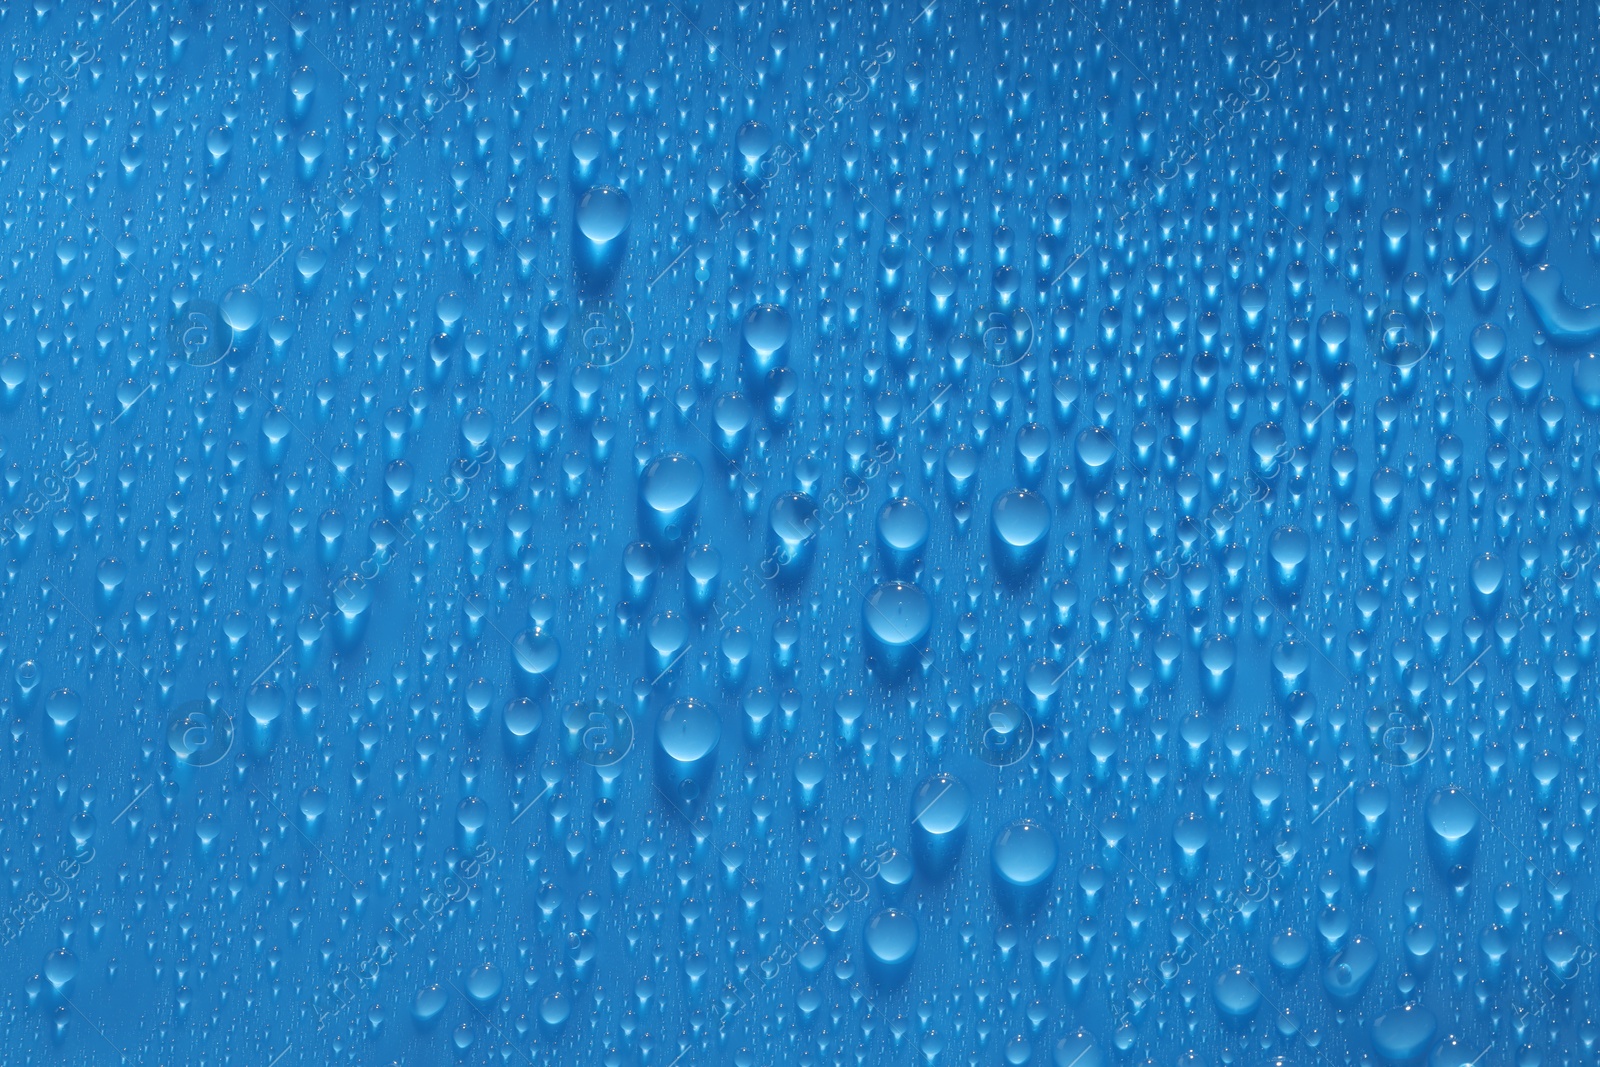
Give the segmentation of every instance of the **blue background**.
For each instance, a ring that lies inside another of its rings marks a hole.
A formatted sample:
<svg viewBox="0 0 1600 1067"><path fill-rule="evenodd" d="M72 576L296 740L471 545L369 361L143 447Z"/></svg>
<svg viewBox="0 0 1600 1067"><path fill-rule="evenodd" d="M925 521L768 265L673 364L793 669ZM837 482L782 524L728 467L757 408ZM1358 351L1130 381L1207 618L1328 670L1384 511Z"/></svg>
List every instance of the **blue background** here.
<svg viewBox="0 0 1600 1067"><path fill-rule="evenodd" d="M528 4L40 4L0 6L8 69L0 275L4 702L0 1043L5 1063L1174 1064L1576 1064L1596 1061L1592 783L1600 360L1591 354L1596 237L1595 5L1400 7L1242 4Z"/></svg>

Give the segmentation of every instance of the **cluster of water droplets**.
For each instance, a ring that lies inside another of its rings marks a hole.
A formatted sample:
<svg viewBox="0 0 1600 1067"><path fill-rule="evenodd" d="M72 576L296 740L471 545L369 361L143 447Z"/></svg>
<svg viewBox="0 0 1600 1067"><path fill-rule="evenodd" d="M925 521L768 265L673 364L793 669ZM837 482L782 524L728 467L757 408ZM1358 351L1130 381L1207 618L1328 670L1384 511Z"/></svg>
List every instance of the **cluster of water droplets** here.
<svg viewBox="0 0 1600 1067"><path fill-rule="evenodd" d="M0 1021L16 1063L209 1062L989 1063L1591 1063L1600 895L1590 886L1596 583L1600 313L1581 297L1600 255L1591 41L1562 5L1507 22L1493 12L1270 5L616 5L559 3L377 7L33 6L1 13L13 50L0 372L8 789L0 822L10 894L0 933L13 967Z"/></svg>

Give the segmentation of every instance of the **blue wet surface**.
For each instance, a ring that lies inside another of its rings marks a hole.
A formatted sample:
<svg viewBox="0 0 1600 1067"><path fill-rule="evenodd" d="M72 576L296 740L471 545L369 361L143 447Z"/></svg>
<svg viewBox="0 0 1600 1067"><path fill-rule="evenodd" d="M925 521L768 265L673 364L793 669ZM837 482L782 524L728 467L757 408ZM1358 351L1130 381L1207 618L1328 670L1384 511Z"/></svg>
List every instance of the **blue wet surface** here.
<svg viewBox="0 0 1600 1067"><path fill-rule="evenodd" d="M1600 389L1595 5L1408 7L1162 4L351 4L0 4L11 103L2 131L0 643L9 734L0 777L6 1064L584 1063L631 1064L1574 1064L1595 1062L1594 738Z"/></svg>

